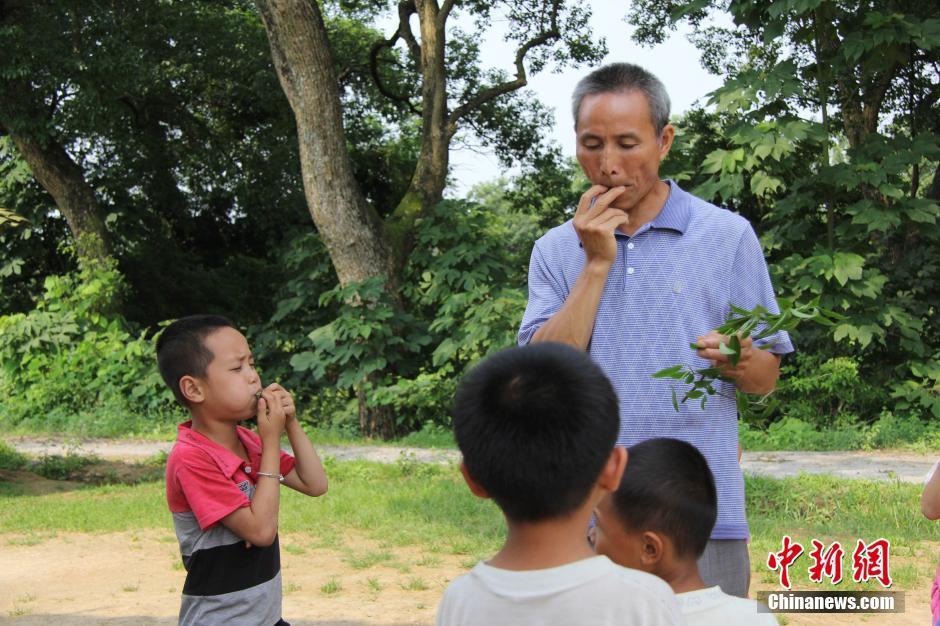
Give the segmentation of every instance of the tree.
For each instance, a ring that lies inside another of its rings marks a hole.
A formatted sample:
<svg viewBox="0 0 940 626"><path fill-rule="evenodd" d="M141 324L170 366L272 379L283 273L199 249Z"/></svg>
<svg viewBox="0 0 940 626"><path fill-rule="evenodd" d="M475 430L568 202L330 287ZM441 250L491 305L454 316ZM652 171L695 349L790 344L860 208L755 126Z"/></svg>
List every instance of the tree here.
<svg viewBox="0 0 940 626"><path fill-rule="evenodd" d="M510 39L518 43L512 80L497 72L484 73L477 67L478 44L463 32L448 33L448 21L456 7L453 0L404 1L397 4L399 26L392 35L373 44L368 71L380 92L421 119L420 151L408 189L384 223L362 198L346 161L336 76L319 3L300 0L260 0L256 3L264 21L279 77L296 116L301 146L301 161L311 213L332 257L342 284L378 275L394 286L411 245L409 234L416 219L426 214L441 198L446 182L449 146L464 125L472 128L485 138L487 131L505 135L514 132L510 124L521 119L500 119L500 115L519 111L519 102L500 98L527 85L526 61L540 71L552 56L560 63L593 61L603 57L603 42L591 42L585 30L588 11L555 0L502 3L466 3L461 5L481 28L494 12L503 11L509 22ZM412 68L419 79L411 92L397 92L384 81L383 64L400 63ZM538 140L533 135L507 144L502 153L529 148ZM406 43L405 59L389 53L400 40ZM411 30L411 16L418 17L419 36Z"/></svg>
<svg viewBox="0 0 940 626"><path fill-rule="evenodd" d="M559 63L593 61L603 57L604 45L590 39L586 27L589 11L557 0L528 0L524 2L466 2L459 5L483 27L495 12L502 12L509 21L508 37L518 45L513 79L498 72L484 73L478 66L478 45L473 37L447 28L457 4L454 0L403 0L396 5L399 23L393 34L374 43L369 60L369 72L379 92L420 119L420 148L407 191L385 220L366 202L349 163L342 121L341 98L329 40L320 4L309 0L256 0L268 36L274 65L297 122L304 186L310 212L332 260L342 287L378 278L399 305L398 290L404 265L412 246L415 222L440 202L447 179L449 146L463 126L472 128L485 140L488 131L507 141L500 151L508 157L514 149L526 149L538 143L536 133L519 133L520 113L538 109L504 97L527 85L526 61L537 72L554 57ZM383 64L402 63L419 77L411 91L399 91L386 82ZM392 435L389 415L367 415L362 409L364 432ZM399 40L407 47L404 58L392 53ZM349 3L353 11L368 6L376 9L381 3ZM417 16L419 35L412 32L411 16ZM521 128L531 130L539 125L533 118Z"/></svg>
<svg viewBox="0 0 940 626"><path fill-rule="evenodd" d="M821 296L824 307L845 311L849 317L836 326L834 334L808 332L801 337L804 351L832 357L847 353L859 361L864 383L880 390L885 404L902 411L940 416L940 355L937 351L940 266L936 260L940 234L937 178L940 164L940 81L940 8L930 3L905 2L841 3L819 0L653 2L642 0L634 4L630 17L642 42L658 42L681 20L690 23L707 68L726 75L725 84L710 96L716 114L702 130L710 147L693 176L698 194L738 208L756 222L781 290L799 297ZM711 17L728 10L735 26L714 26ZM807 367L818 367L818 361L805 361Z"/></svg>

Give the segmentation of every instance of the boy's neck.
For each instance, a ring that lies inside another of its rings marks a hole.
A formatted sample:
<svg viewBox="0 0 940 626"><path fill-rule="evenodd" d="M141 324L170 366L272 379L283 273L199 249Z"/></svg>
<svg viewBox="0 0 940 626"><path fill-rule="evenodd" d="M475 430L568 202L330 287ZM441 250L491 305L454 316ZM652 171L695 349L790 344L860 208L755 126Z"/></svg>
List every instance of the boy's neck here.
<svg viewBox="0 0 940 626"><path fill-rule="evenodd" d="M507 520L508 529L507 538L501 550L487 562L490 566L517 571L545 569L560 566L595 556L587 541L587 531L592 508L588 505L565 517L535 522L518 522Z"/></svg>
<svg viewBox="0 0 940 626"><path fill-rule="evenodd" d="M704 589L706 587L700 575L696 560L684 561L676 562L671 570L663 573L662 578L668 583L675 593L684 593Z"/></svg>
<svg viewBox="0 0 940 626"><path fill-rule="evenodd" d="M243 447L237 433L237 423L229 421L214 420L198 414L194 412L192 415L192 429L205 437L240 456L244 454L242 451Z"/></svg>

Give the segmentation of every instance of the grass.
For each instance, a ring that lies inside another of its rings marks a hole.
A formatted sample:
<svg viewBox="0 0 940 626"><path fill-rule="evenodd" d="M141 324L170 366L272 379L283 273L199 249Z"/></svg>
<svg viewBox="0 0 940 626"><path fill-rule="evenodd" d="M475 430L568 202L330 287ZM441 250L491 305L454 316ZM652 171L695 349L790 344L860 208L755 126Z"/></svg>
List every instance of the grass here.
<svg viewBox="0 0 940 626"><path fill-rule="evenodd" d="M327 496L313 500L289 490L283 492L280 527L282 537L312 537L307 549L324 548L345 550L347 562L355 569L390 567L409 575L411 566L434 567L442 561L439 556L426 555L413 564L395 561L391 546L410 545L461 556L460 563L467 568L499 549L505 534L503 518L492 502L471 496L455 465L429 465L418 470L410 465L330 460L327 465L332 487ZM892 576L901 589L928 588L940 540L940 525L927 521L919 511L920 486L901 482L850 480L811 475L782 479L746 477L747 508L752 532L751 551L756 583L775 584L778 577L765 566L768 553L780 550L784 534L811 550L812 538L827 545L839 540L846 552L842 566L847 579L837 589L879 589L878 582L859 584L851 582L852 552L858 539L868 542L884 537L891 542ZM171 518L167 511L162 481L135 485L91 486L66 492L35 496L0 494L0 532L18 536L7 541L27 545L62 532L116 532L160 529L171 533ZM342 542L351 528L378 542L381 548L364 552ZM796 587L821 588L808 581L809 556L805 553L790 571ZM342 583L335 577L320 589L326 595L340 592ZM417 591L425 581L413 576L404 587ZM300 546L285 544L285 552L302 555ZM376 592L382 588L377 579L370 579L368 587Z"/></svg>
<svg viewBox="0 0 940 626"><path fill-rule="evenodd" d="M402 589L409 591L424 591L430 588L424 580L420 578L412 578L405 584L401 585Z"/></svg>
<svg viewBox="0 0 940 626"><path fill-rule="evenodd" d="M320 587L320 591L325 595L332 595L337 593L342 590L342 585L340 581L336 578L332 577L329 581Z"/></svg>

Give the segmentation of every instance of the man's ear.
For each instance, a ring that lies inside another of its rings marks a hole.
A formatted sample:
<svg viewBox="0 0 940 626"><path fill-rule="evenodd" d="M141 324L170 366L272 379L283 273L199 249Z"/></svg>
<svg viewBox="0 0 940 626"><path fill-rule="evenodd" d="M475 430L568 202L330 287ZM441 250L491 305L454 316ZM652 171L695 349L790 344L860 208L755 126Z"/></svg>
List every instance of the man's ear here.
<svg viewBox="0 0 940 626"><path fill-rule="evenodd" d="M461 472L471 492L478 497L485 499L489 499L490 497L487 491L478 483L475 480L470 474L464 462L461 462L460 467Z"/></svg>
<svg viewBox="0 0 940 626"><path fill-rule="evenodd" d="M619 486L621 479L627 464L628 456L627 449L622 447L614 447L603 468L597 482L598 486L607 491L611 492L616 491Z"/></svg>
<svg viewBox="0 0 940 626"><path fill-rule="evenodd" d="M669 153L675 137L675 129L671 124L667 124L663 129L659 139L659 158L661 162Z"/></svg>
<svg viewBox="0 0 940 626"><path fill-rule="evenodd" d="M189 375L183 375L179 381L179 388L184 398L191 404L197 404L205 401L205 395L201 381L194 377Z"/></svg>
<svg viewBox="0 0 940 626"><path fill-rule="evenodd" d="M643 564L651 567L655 566L663 559L665 547L665 542L660 534L652 531L645 531L642 535L642 548L641 559Z"/></svg>

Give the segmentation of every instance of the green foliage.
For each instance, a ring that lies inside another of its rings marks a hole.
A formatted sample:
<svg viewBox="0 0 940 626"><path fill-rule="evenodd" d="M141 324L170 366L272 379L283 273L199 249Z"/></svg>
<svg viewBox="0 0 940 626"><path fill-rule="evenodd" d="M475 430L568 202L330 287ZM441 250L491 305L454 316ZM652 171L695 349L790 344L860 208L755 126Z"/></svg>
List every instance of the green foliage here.
<svg viewBox="0 0 940 626"><path fill-rule="evenodd" d="M24 427L44 431L64 430L86 434L107 434L139 430L151 431L166 426L166 416L173 413L171 401L156 369L152 342L144 333L133 334L125 321L114 312L125 286L113 260L83 260L77 273L45 278L45 292L32 311L0 316L0 393L6 398L3 423L6 428Z"/></svg>
<svg viewBox="0 0 940 626"><path fill-rule="evenodd" d="M28 463L28 459L9 444L0 440L0 470L13 471L21 470L25 469Z"/></svg>
<svg viewBox="0 0 940 626"><path fill-rule="evenodd" d="M900 415L940 416L937 343L940 336L940 265L936 252L940 238L940 110L935 68L940 56L940 9L934 4L903 4L744 0L659 3L639 0L630 13L641 41L658 42L681 21L689 23L706 67L725 76L725 84L710 95L712 111L694 110L678 122L680 137L663 169L684 178L696 194L743 213L761 234L777 289L800 301L818 298L821 307L845 313L831 329L801 328L797 350L813 355L817 364L828 363L826 375L836 377L836 364L856 363L859 395L848 400L841 419L826 408L811 418L813 399L795 402L798 393L781 386L787 401L773 402L760 419L795 415L819 425L854 419L870 424L885 406ZM816 406L828 403L826 390L806 387L801 395L822 395ZM717 26L713 18L727 11L735 26Z"/></svg>
<svg viewBox="0 0 940 626"><path fill-rule="evenodd" d="M747 421L739 421L739 438L744 450L813 450L818 451L841 450L871 450L889 448L909 449L921 453L933 453L940 445L940 426L935 422L925 422L916 416L899 416L889 411L883 411L875 420L868 423L853 423L846 420L841 424L833 427L818 427L817 420L810 416L805 419L788 415L769 424L766 428L758 427Z"/></svg>
<svg viewBox="0 0 940 626"><path fill-rule="evenodd" d="M728 337L728 342L719 342L719 351L728 357L731 366L737 366L741 355L741 340L750 337L757 342L781 331L790 332L803 322L810 321L830 327L843 316L819 307L818 298L806 304L796 304L786 298L777 298L779 313L771 313L760 305L751 310L746 310L731 304L728 320L714 330ZM679 401L675 390L671 391L674 409L679 412L679 404L690 400L699 400L703 410L709 396L717 394L714 384L716 380L731 381L721 373L720 367L696 368L681 364L662 369L652 374L652 378L669 378L682 381L691 386ZM750 401L739 391L739 408L746 408ZM758 349L771 349L773 344L766 343L758 345ZM698 351L699 345L692 343L689 348Z"/></svg>
<svg viewBox="0 0 940 626"><path fill-rule="evenodd" d="M250 332L260 340L254 344L265 376L287 381L308 402L314 405L315 423L343 428L358 424L357 395L361 393L371 407L384 407L394 415L399 432L408 432L429 424L449 425L450 406L458 378L467 366L493 351L514 344L520 311L524 310L526 260L537 231L535 218L510 209L498 195L491 196L492 209L467 201L444 201L416 224L414 251L408 260L401 289L391 296L378 280L325 288L334 279L319 243L313 240L300 241L288 258L295 277L289 280L269 323Z"/></svg>

